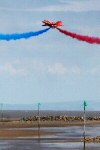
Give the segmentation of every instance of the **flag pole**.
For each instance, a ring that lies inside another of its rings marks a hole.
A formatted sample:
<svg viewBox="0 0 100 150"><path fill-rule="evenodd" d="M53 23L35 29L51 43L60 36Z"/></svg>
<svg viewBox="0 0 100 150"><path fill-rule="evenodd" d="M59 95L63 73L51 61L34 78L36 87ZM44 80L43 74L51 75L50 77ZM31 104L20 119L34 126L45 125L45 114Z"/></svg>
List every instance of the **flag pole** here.
<svg viewBox="0 0 100 150"><path fill-rule="evenodd" d="M86 123L86 108L87 104L85 100L84 103L84 134L83 132L84 138L84 150L86 150L85 141L86 131L85 127Z"/></svg>
<svg viewBox="0 0 100 150"><path fill-rule="evenodd" d="M38 138L40 141L40 103L38 103Z"/></svg>

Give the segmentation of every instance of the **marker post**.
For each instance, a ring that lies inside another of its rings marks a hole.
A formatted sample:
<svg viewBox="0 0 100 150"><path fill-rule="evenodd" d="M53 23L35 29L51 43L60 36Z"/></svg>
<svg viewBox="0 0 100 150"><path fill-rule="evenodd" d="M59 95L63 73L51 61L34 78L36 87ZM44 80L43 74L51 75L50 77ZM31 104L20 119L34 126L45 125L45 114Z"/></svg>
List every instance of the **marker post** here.
<svg viewBox="0 0 100 150"><path fill-rule="evenodd" d="M38 103L38 138L40 141L40 105L42 104Z"/></svg>
<svg viewBox="0 0 100 150"><path fill-rule="evenodd" d="M83 104L84 106L84 134L83 132L84 140L84 150L86 150L85 143L86 130L85 128L86 122L86 108L87 104L85 100Z"/></svg>

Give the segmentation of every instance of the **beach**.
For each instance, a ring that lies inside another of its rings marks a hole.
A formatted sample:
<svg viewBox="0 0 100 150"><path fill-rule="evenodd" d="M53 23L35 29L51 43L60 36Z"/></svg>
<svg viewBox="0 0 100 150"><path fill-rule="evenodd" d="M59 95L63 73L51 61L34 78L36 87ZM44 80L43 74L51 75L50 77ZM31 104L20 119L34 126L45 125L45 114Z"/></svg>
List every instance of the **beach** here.
<svg viewBox="0 0 100 150"><path fill-rule="evenodd" d="M0 150L14 150L12 149L19 150L30 150L35 148L35 150L42 150L40 149L47 150L45 149L52 150L60 149L67 150L79 150L83 149L83 144L84 140L83 135L83 131L84 121L82 115L79 115L79 112L75 117L75 114L71 115L65 115L65 113L62 115L58 115L56 111L56 115L47 115L43 114L40 117L36 115L28 115L27 113L26 117L21 116L21 114L18 114L19 116L16 115L11 113L13 116L8 118L6 117L1 118L0 123L0 139L1 145ZM87 149L90 150L96 150L100 149L100 136L99 132L100 130L100 118L97 116L93 116L93 117L88 115L86 119L86 125L85 123L86 129L86 136L85 140ZM28 146L26 144L27 142Z"/></svg>
<svg viewBox="0 0 100 150"><path fill-rule="evenodd" d="M58 130L53 130L56 128L60 129L61 128L69 128L69 132L71 132L71 128L78 127L76 128L81 128L81 134L82 134L83 126L83 121L72 121L68 122L62 121L40 121L42 122L34 121L1 121L0 124L0 138L3 139L1 138L12 139L17 139L17 137L23 137L24 140L24 137L29 139L29 137L31 137L30 139L35 138L33 137L37 137L37 138L34 139L38 139L38 137L38 136L42 137L43 135L45 139L45 136L50 135L59 135L59 133L64 133L64 130L63 132ZM98 126L99 128L100 124L100 121L87 121L86 124L86 128L90 127L93 128L97 127ZM80 140L79 138L74 139L76 141L82 141L82 135L81 136ZM44 128L48 128L48 130L44 130ZM73 141L73 139L71 140ZM42 141L42 138L41 139Z"/></svg>
<svg viewBox="0 0 100 150"><path fill-rule="evenodd" d="M45 149L52 150L58 150L56 149L63 150L82 150L83 148L83 128L82 123L77 122L77 125L73 123L68 123L65 127L65 124L63 122L62 125L60 124L57 128L57 123L53 122L51 127L49 123L50 122L45 122L45 127L43 127L43 122L41 127L41 123L39 129L38 126L35 125L33 128L34 122L25 122L23 123L19 121L12 121L8 122L1 122L0 125L0 150L14 150L12 149L19 150L33 150L31 149L40 150L47 150ZM95 122L93 122L91 126L90 121L89 124L86 125L86 136L88 137L99 136L100 126L100 124ZM86 143L86 148L89 150L99 150L100 148L100 143L96 142L90 142Z"/></svg>

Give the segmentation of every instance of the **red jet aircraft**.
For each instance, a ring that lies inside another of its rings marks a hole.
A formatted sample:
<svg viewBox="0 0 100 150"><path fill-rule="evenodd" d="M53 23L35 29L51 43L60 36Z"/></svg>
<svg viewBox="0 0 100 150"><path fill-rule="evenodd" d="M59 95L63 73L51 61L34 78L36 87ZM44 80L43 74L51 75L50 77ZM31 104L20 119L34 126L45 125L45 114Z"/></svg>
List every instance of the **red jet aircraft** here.
<svg viewBox="0 0 100 150"><path fill-rule="evenodd" d="M46 20L42 21L44 24L41 26L48 26L52 28L57 28L59 26L63 26L63 25L62 21L53 22Z"/></svg>

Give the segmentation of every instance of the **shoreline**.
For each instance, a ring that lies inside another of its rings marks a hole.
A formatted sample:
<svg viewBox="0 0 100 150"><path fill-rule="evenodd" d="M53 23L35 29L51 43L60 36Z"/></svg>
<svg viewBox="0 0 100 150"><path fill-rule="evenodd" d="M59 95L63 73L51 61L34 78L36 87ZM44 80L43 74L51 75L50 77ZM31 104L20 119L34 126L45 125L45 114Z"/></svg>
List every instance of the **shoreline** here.
<svg viewBox="0 0 100 150"><path fill-rule="evenodd" d="M23 122L21 121L11 121L7 122L4 121L0 122L0 140L40 140L38 141L46 140L50 140L60 142L83 142L83 138L82 137L78 138L69 138L71 139L65 138L61 138L57 137L57 138L52 137L48 137L54 135L60 134L58 133L62 133L64 132L54 131L46 131L41 128L44 127L64 127L79 126L79 127L83 126L83 122L81 121L74 121L70 122L60 121L41 121L39 125L40 128L38 128L38 122L32 121ZM92 138L87 137L86 140L87 143L95 142L96 143L100 143L100 140L97 139L97 137L90 137ZM100 121L87 121L86 124L86 126L94 126L99 124L100 126ZM47 137L47 138L44 136L49 136ZM97 140L92 140L95 139ZM100 138L99 136L98 138Z"/></svg>
<svg viewBox="0 0 100 150"><path fill-rule="evenodd" d="M41 127L60 127L75 126L83 126L84 124L84 122L82 121L68 121L70 122L66 121L39 121L41 122L35 121L26 121L28 122L22 121L0 121L0 128L32 128L40 126ZM86 121L86 126L90 126L99 125L100 123L100 121Z"/></svg>

